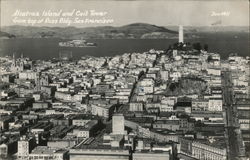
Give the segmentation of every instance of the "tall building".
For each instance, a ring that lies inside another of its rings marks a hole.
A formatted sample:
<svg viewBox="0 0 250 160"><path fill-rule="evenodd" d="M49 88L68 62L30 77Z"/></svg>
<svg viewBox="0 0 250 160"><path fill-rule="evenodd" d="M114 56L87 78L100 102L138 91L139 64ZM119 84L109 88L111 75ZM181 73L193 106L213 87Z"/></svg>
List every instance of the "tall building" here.
<svg viewBox="0 0 250 160"><path fill-rule="evenodd" d="M25 70L31 70L33 66L33 62L28 58L24 58L22 54L20 58L16 58L14 54L13 55L12 61L10 69L13 72L21 72Z"/></svg>
<svg viewBox="0 0 250 160"><path fill-rule="evenodd" d="M118 134L123 135L125 131L124 129L125 127L124 122L124 118L123 114L117 114L117 113L113 115L112 120L112 133L114 134Z"/></svg>
<svg viewBox="0 0 250 160"><path fill-rule="evenodd" d="M14 54L13 53L12 65L11 63L11 68L10 68L12 72L19 72L24 70L24 65L23 61L20 61L20 59L16 59Z"/></svg>
<svg viewBox="0 0 250 160"><path fill-rule="evenodd" d="M59 59L64 60L68 60L72 59L73 55L72 57L72 52L70 51L62 50L64 51L60 51L59 54Z"/></svg>
<svg viewBox="0 0 250 160"><path fill-rule="evenodd" d="M18 142L18 159L23 160L28 160L29 158L29 154L36 145L35 140L33 137L29 137L23 136L23 138L22 136Z"/></svg>
<svg viewBox="0 0 250 160"><path fill-rule="evenodd" d="M181 24L179 27L179 43L184 43L184 39L183 30L183 26Z"/></svg>

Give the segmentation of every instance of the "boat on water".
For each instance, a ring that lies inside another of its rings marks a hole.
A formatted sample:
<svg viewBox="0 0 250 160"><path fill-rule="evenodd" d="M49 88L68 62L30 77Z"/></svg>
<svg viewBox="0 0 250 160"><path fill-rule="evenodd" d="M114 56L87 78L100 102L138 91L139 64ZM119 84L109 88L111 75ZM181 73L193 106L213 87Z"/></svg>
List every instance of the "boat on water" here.
<svg viewBox="0 0 250 160"><path fill-rule="evenodd" d="M59 46L62 47L96 47L97 45L96 43L88 42L85 40L70 40L72 41L60 42L59 41Z"/></svg>

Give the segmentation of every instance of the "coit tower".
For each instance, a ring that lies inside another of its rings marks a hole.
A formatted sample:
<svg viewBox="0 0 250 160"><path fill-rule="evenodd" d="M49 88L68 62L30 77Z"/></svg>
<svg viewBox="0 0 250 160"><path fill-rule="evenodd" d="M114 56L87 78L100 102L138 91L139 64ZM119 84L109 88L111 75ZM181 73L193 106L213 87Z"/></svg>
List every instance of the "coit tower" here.
<svg viewBox="0 0 250 160"><path fill-rule="evenodd" d="M183 30L183 26L181 25L179 25L179 43L183 43L184 41Z"/></svg>

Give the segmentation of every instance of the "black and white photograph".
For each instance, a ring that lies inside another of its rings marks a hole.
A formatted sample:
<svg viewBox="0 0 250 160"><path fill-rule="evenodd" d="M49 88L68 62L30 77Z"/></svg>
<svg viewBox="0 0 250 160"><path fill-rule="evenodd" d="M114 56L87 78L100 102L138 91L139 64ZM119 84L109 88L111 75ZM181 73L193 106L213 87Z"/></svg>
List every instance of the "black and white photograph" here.
<svg viewBox="0 0 250 160"><path fill-rule="evenodd" d="M249 0L0 0L0 160L250 160L250 75Z"/></svg>

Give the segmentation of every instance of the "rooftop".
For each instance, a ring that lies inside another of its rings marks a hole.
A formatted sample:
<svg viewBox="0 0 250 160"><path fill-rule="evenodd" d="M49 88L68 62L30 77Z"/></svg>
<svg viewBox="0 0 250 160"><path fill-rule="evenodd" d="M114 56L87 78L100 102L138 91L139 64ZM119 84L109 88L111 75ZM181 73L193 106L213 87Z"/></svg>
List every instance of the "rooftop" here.
<svg viewBox="0 0 250 160"><path fill-rule="evenodd" d="M223 137L219 138L212 138L214 137L207 139L196 139L195 142L200 142L198 143L204 144L217 148L222 149L226 149L226 141L224 137L222 138Z"/></svg>
<svg viewBox="0 0 250 160"><path fill-rule="evenodd" d="M67 150L55 148L51 148L46 146L36 146L38 147L34 148L30 154L49 154L62 153L62 154L67 152Z"/></svg>

